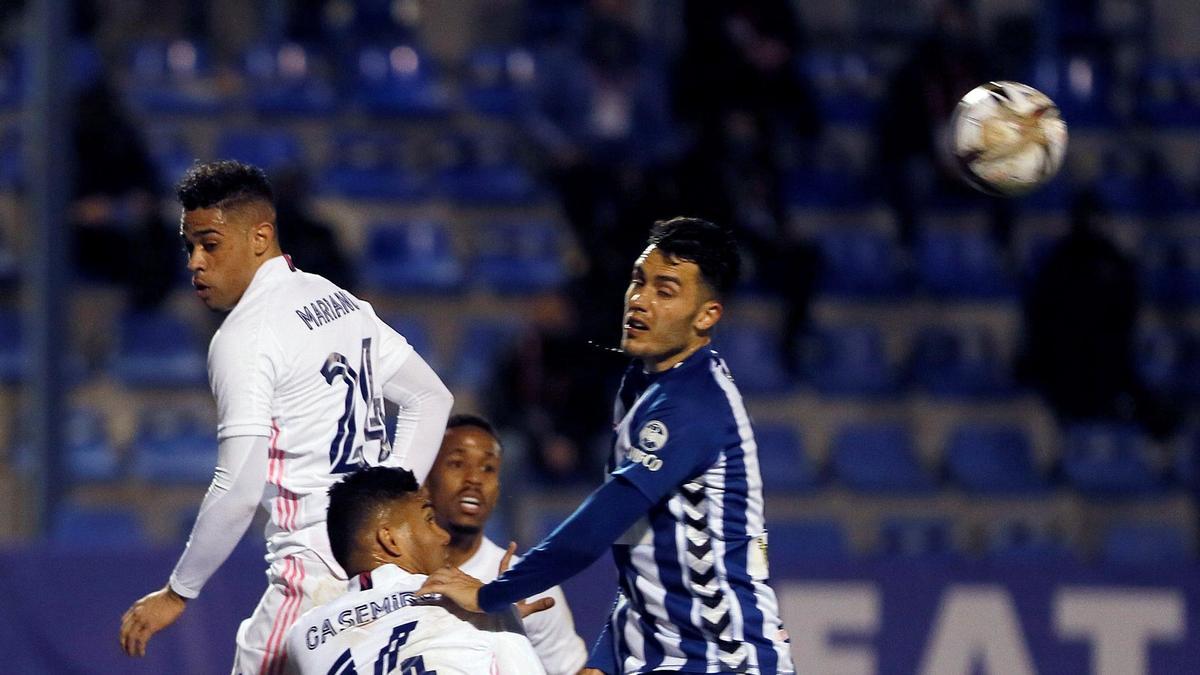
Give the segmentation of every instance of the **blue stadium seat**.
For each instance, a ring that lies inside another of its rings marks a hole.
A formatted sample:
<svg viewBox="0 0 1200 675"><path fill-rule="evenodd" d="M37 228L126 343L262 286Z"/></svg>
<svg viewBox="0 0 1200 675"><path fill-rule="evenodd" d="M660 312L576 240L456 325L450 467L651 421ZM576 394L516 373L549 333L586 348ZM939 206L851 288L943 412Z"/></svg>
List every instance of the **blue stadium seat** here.
<svg viewBox="0 0 1200 675"><path fill-rule="evenodd" d="M1037 78L1038 85L1059 107L1062 115L1069 125L1080 127L1109 127L1117 122L1111 103L1109 77L1106 66L1100 61L1086 54L1075 53L1041 63L1038 68L1055 74L1054 78Z"/></svg>
<svg viewBox="0 0 1200 675"><path fill-rule="evenodd" d="M1106 534L1103 545L1102 558L1107 563L1120 566L1136 566L1177 565L1190 562L1191 556L1186 533L1180 527L1164 523L1140 522L1126 522L1113 525Z"/></svg>
<svg viewBox="0 0 1200 675"><path fill-rule="evenodd" d="M182 387L204 385L207 381L205 352L191 326L176 317L165 314L132 313L121 317L119 324L119 343L110 368L113 375L125 385L136 387Z"/></svg>
<svg viewBox="0 0 1200 675"><path fill-rule="evenodd" d="M126 508L82 506L68 501L60 505L54 519L50 534L50 540L54 545L73 550L111 550L143 547L149 542L136 512Z"/></svg>
<svg viewBox="0 0 1200 675"><path fill-rule="evenodd" d="M1200 235L1187 235L1167 236L1150 234L1144 240L1140 257L1142 273L1142 284L1150 298L1165 304L1184 306L1200 306Z"/></svg>
<svg viewBox="0 0 1200 675"><path fill-rule="evenodd" d="M851 554L845 531L837 521L820 519L802 520L788 520L776 519L771 522L768 532L768 554L770 562L778 569L783 569L801 562L818 561L838 562L848 560Z"/></svg>
<svg viewBox="0 0 1200 675"><path fill-rule="evenodd" d="M281 44L259 44L248 49L243 57L243 65L250 88L250 105L257 113L265 115L328 115L336 110L338 98L333 87L317 75L320 58L317 53L296 43L286 42Z"/></svg>
<svg viewBox="0 0 1200 675"><path fill-rule="evenodd" d="M820 327L804 338L802 359L807 377L816 390L823 394L838 396L886 396L895 392L897 382L884 347L883 338L878 328L872 325Z"/></svg>
<svg viewBox="0 0 1200 675"><path fill-rule="evenodd" d="M922 329L916 337L910 364L911 378L918 388L932 395L964 398L998 396L1012 393L1013 389L1008 366L1000 352L995 336L985 325L966 326L929 326Z"/></svg>
<svg viewBox="0 0 1200 675"><path fill-rule="evenodd" d="M217 443L215 425L202 415L181 407L159 407L143 414L131 449L133 457L131 474L149 482L203 485L211 481L216 463Z"/></svg>
<svg viewBox="0 0 1200 675"><path fill-rule="evenodd" d="M783 494L809 490L815 487L818 481L818 473L811 460L806 452L802 438L793 424L757 424L753 430L758 449L758 461L764 487L768 494Z"/></svg>
<svg viewBox="0 0 1200 675"><path fill-rule="evenodd" d="M895 517L887 519L881 524L879 554L882 558L917 559L928 561L948 561L957 560L961 558L954 541L952 523L946 518Z"/></svg>
<svg viewBox="0 0 1200 675"><path fill-rule="evenodd" d="M1065 449L1063 455L1063 468L1069 482L1084 493L1100 496L1133 496L1157 493L1163 487L1160 478L1151 467L1144 454L1140 435L1134 427L1098 424L1077 424L1065 429Z"/></svg>
<svg viewBox="0 0 1200 675"><path fill-rule="evenodd" d="M252 164L270 172L281 169L305 165L305 159L302 145L298 137L289 131L276 129L269 130L249 129L225 131L217 141L217 156L223 159L234 159Z"/></svg>
<svg viewBox="0 0 1200 675"><path fill-rule="evenodd" d="M202 46L188 40L180 39L171 41L147 41L132 46L129 72L131 77L130 94L132 101L146 113L167 114L212 115L222 113L227 107L217 88L206 81L213 76L207 53Z"/></svg>
<svg viewBox="0 0 1200 675"><path fill-rule="evenodd" d="M366 250L366 262L362 274L364 283L367 287L392 293L403 292L454 292L462 289L464 278L463 266L455 254L449 233L443 224L430 221L414 221L405 223L383 223L374 225L369 228Z"/></svg>
<svg viewBox="0 0 1200 675"><path fill-rule="evenodd" d="M562 258L561 230L550 222L502 222L486 224L477 230L476 253L470 269L476 282L497 292L506 294L540 292L560 288L567 280L567 273Z"/></svg>
<svg viewBox="0 0 1200 675"><path fill-rule="evenodd" d="M956 428L948 440L945 453L947 467L950 477L968 492L983 494L1037 493L1047 489L1046 482L1033 464L1031 440L1023 428L1011 425L966 423Z"/></svg>
<svg viewBox="0 0 1200 675"><path fill-rule="evenodd" d="M985 559L1004 564L1049 564L1073 561L1077 557L1059 533L1043 525L1015 520L995 523L988 528L984 554Z"/></svg>
<svg viewBox="0 0 1200 675"><path fill-rule="evenodd" d="M430 58L411 44L369 45L358 51L355 61L356 80L354 98L369 114L419 118L432 118L444 116L449 111L449 96L444 86L437 81Z"/></svg>
<svg viewBox="0 0 1200 675"><path fill-rule="evenodd" d="M116 480L121 474L120 459L110 440L104 418L98 410L83 408L75 408L70 411L63 430L67 447L66 460L68 471L75 480L93 482Z"/></svg>
<svg viewBox="0 0 1200 675"><path fill-rule="evenodd" d="M1144 67L1139 84L1136 112L1139 119L1153 128L1194 128L1200 124L1200 101L1195 101L1188 90L1197 78L1195 65L1164 59L1150 59Z"/></svg>
<svg viewBox="0 0 1200 675"><path fill-rule="evenodd" d="M0 50L0 110L6 110L15 107L20 104L24 97L26 71L25 73L24 52L19 49Z"/></svg>
<svg viewBox="0 0 1200 675"><path fill-rule="evenodd" d="M381 317L384 322L403 336L419 355L437 371L440 372L442 359L440 351L436 349L428 324L418 317L411 315L388 314Z"/></svg>
<svg viewBox="0 0 1200 675"><path fill-rule="evenodd" d="M411 202L426 199L432 194L430 179L406 165L401 144L393 134L353 132L337 134L331 149L332 157L318 179L318 189L327 194L354 199L370 199Z"/></svg>
<svg viewBox="0 0 1200 675"><path fill-rule="evenodd" d="M849 51L824 51L816 50L807 55L803 60L800 67L816 90L822 118L832 123L859 126L869 125L874 118L879 103L877 93L881 88L882 73L866 54Z"/></svg>
<svg viewBox="0 0 1200 675"><path fill-rule="evenodd" d="M1003 256L988 233L964 229L943 228L927 230L920 235L917 246L917 271L921 285L932 294L943 297L966 298L1000 298L1014 295L1016 287L1005 265Z"/></svg>
<svg viewBox="0 0 1200 675"><path fill-rule="evenodd" d="M832 444L832 466L834 475L848 487L857 491L879 493L927 493L935 489L935 482L921 466L914 453L911 436L906 428L898 424L882 423L861 423L844 426L836 435Z"/></svg>
<svg viewBox="0 0 1200 675"><path fill-rule="evenodd" d="M520 162L513 145L507 138L494 134L482 135L454 135L441 139L445 165L437 172L436 181L438 191L457 203L472 206L501 205L518 205L527 203L539 196L539 187L536 181Z"/></svg>
<svg viewBox="0 0 1200 675"><path fill-rule="evenodd" d="M864 177L856 173L853 168L847 165L834 165L832 166L801 166L793 167L784 174L782 186L787 204L793 208L852 209L861 207L864 202L864 196L872 193L866 189Z"/></svg>
<svg viewBox="0 0 1200 675"><path fill-rule="evenodd" d="M175 185L196 160L199 155L194 151L185 135L178 128L167 131L147 130L146 135L148 150L158 170L160 184L167 186Z"/></svg>
<svg viewBox="0 0 1200 675"><path fill-rule="evenodd" d="M1177 448L1177 453L1174 459L1174 470L1180 484L1186 488L1200 493L1200 430L1193 430L1180 444Z"/></svg>
<svg viewBox="0 0 1200 675"><path fill-rule="evenodd" d="M897 245L892 236L875 230L865 228L826 229L818 235L817 240L821 255L821 286L828 293L840 295L873 297L877 296L888 297L899 293L903 288Z"/></svg>
<svg viewBox="0 0 1200 675"><path fill-rule="evenodd" d="M472 51L468 58L464 98L470 108L481 114L507 118L515 117L525 106L537 74L536 60L528 50L520 47L503 48L482 48Z"/></svg>
<svg viewBox="0 0 1200 675"><path fill-rule="evenodd" d="M782 365L781 342L775 332L764 327L750 324L734 324L720 327L714 334L714 346L725 360L741 391L746 394L779 394L791 389L795 383Z"/></svg>
<svg viewBox="0 0 1200 675"><path fill-rule="evenodd" d="M459 386L477 390L486 385L492 376L498 361L503 358L516 339L519 329L518 324L480 319L469 320L462 333L450 377L452 382Z"/></svg>

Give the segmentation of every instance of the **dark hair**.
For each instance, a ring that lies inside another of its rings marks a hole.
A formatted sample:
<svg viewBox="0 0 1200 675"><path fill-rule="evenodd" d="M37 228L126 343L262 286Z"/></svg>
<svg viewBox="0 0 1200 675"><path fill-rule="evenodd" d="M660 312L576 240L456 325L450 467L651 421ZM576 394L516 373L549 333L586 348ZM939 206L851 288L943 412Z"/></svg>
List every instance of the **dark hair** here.
<svg viewBox="0 0 1200 675"><path fill-rule="evenodd" d="M737 283L740 272L740 257L736 241L729 230L703 219L688 217L678 217L667 220L657 221L651 229L647 244L656 246L664 255L695 263L699 268L703 279L719 296L729 292Z"/></svg>
<svg viewBox="0 0 1200 675"><path fill-rule="evenodd" d="M451 415L446 424L447 430L466 426L475 427L487 433L499 442L499 437L493 425L487 420L481 416L473 414L463 413Z"/></svg>
<svg viewBox="0 0 1200 675"><path fill-rule="evenodd" d="M417 495L419 485L413 473L404 469L389 467L369 467L353 472L329 488L329 501L326 524L332 555L348 574L355 574L361 570L350 570L350 562L359 531L373 511L392 501Z"/></svg>
<svg viewBox="0 0 1200 675"><path fill-rule="evenodd" d="M255 201L262 201L274 205L274 192L264 171L258 167L233 160L220 160L206 163L197 162L190 167L176 187L177 198L185 211L208 208L229 208Z"/></svg>

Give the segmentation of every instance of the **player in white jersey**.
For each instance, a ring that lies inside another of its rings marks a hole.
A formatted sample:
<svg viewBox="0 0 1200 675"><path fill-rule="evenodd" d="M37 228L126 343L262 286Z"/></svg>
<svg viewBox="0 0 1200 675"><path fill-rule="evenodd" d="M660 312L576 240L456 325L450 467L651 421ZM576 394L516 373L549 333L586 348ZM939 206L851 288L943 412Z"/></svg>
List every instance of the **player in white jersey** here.
<svg viewBox="0 0 1200 675"><path fill-rule="evenodd" d="M505 630L503 616L497 616L488 628L481 628L456 615L454 607L423 603L415 592L431 572L446 565L449 536L436 522L431 502L408 470L374 466L355 472L330 488L327 526L333 554L341 566L353 575L348 594L304 614L291 629L286 642L291 671L305 675L344 675L396 673L402 675L537 675L545 672L514 615L511 619L512 630ZM553 601L543 600L526 610L545 608Z"/></svg>
<svg viewBox="0 0 1200 675"><path fill-rule="evenodd" d="M179 184L178 194L183 210L181 225L193 286L208 308L230 312L211 342L208 361L210 384L218 407L218 459L214 478L203 501L189 542L166 586L138 600L123 617L120 642L127 654L142 655L150 636L174 622L239 541L260 503L270 516L266 530L269 585L254 613L239 627L233 674L282 673L283 639L290 624L307 608L343 592L346 576L331 554L324 524L329 486L345 473L367 465L407 466L422 480L432 464L452 402L450 392L404 338L378 319L370 305L321 277L301 272L280 249L271 188L261 169L231 161L195 165ZM384 398L400 406L394 444L389 444L384 426Z"/></svg>
<svg viewBox="0 0 1200 675"><path fill-rule="evenodd" d="M475 415L457 414L450 417L438 456L426 482L439 525L450 534L448 564L484 582L496 579L505 550L484 536L483 529L499 498L500 488L501 447L494 428L484 419ZM576 675L585 664L588 655L583 641L576 633L570 609L560 588L555 586L532 597L551 597L556 601L552 609L529 616L524 623L526 632L548 675Z"/></svg>

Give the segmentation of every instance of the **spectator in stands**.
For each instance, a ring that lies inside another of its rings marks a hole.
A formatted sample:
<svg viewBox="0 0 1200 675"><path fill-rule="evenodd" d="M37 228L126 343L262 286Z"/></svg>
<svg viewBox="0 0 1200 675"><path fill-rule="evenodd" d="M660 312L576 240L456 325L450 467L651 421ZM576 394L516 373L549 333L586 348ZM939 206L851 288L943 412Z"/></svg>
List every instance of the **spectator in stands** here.
<svg viewBox="0 0 1200 675"><path fill-rule="evenodd" d="M321 219L315 213L308 196L312 193L308 175L301 168L289 168L279 172L272 182L276 192L276 209L277 219L284 227L281 239L282 247L302 270L325 277L341 288L353 290L356 282L353 270L339 242L337 228Z"/></svg>
<svg viewBox="0 0 1200 675"><path fill-rule="evenodd" d="M690 200L678 208L714 221L731 223L753 260L755 276L769 290L783 297L785 312L780 348L784 363L794 375L799 369L794 345L806 325L819 259L814 246L789 234L787 211L781 187L783 158L788 155L805 156L822 129L811 86L800 76L796 61L804 47L798 17L788 0L718 2L706 1L686 3L684 13L686 34L675 94L677 114L688 126L695 141L680 165L681 192Z"/></svg>
<svg viewBox="0 0 1200 675"><path fill-rule="evenodd" d="M1154 394L1139 380L1134 363L1133 339L1140 309L1136 264L1097 227L1100 214L1099 197L1088 191L1077 197L1071 211L1071 229L1048 253L1024 297L1025 349L1020 366L1023 376L1043 395L1058 417L1067 422L1103 420L1135 422L1160 439L1172 434L1178 424L1178 413L1161 397Z"/></svg>
<svg viewBox="0 0 1200 675"><path fill-rule="evenodd" d="M108 82L101 78L77 96L71 137L75 151L74 186L70 217L73 228L76 268L89 277L122 285L129 289L134 306L142 309L157 306L171 288L177 262L177 236L160 215L158 206L159 188L156 169L140 134L122 107L116 93Z"/></svg>
<svg viewBox="0 0 1200 675"><path fill-rule="evenodd" d="M539 298L532 312L531 329L522 335L515 347L500 363L487 396L490 414L505 437L516 439L505 443L515 450L521 449L530 461L534 477L551 484L589 479L600 470L610 427L605 402L610 393L602 375L613 370L604 363L605 353L590 344L582 337L570 302L560 294Z"/></svg>

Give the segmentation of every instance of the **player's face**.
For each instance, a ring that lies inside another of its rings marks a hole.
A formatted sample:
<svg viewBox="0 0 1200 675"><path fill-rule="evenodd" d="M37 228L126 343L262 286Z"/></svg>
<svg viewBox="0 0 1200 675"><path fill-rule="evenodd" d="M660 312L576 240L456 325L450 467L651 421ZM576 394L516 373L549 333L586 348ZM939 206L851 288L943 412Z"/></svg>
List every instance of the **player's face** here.
<svg viewBox="0 0 1200 675"><path fill-rule="evenodd" d="M210 309L228 311L235 306L252 280L257 267L258 258L256 254L255 227L239 218L232 212L214 208L186 211L182 214L180 231L187 257L187 268L197 295Z"/></svg>
<svg viewBox="0 0 1200 675"><path fill-rule="evenodd" d="M501 450L498 441L484 430L473 426L459 426L445 431L439 454L426 482L440 526L452 532L473 533L481 531L490 516L499 496L499 474L501 462Z"/></svg>
<svg viewBox="0 0 1200 675"><path fill-rule="evenodd" d="M635 262L631 281L625 295L621 348L626 355L641 360L649 371L658 372L673 366L708 341L708 331L720 316L722 306L711 297L695 263L667 257L651 245Z"/></svg>
<svg viewBox="0 0 1200 675"><path fill-rule="evenodd" d="M428 574L447 565L447 547L450 535L437 524L432 503L423 492L419 496L405 499L393 509L390 521L394 532L398 533L398 538L407 544L403 556L412 563L410 573Z"/></svg>

